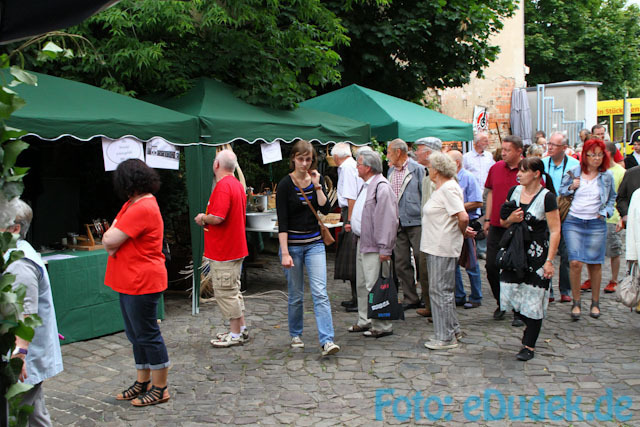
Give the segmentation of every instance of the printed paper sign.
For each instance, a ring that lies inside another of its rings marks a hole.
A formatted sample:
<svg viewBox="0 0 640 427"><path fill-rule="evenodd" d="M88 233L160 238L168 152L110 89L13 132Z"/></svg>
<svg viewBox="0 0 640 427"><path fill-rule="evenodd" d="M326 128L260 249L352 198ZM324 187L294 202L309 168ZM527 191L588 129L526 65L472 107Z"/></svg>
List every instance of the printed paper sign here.
<svg viewBox="0 0 640 427"><path fill-rule="evenodd" d="M475 106L474 108L473 125L473 129L474 133L480 132L484 132L488 131L488 120L486 108L481 106Z"/></svg>
<svg viewBox="0 0 640 427"><path fill-rule="evenodd" d="M168 142L162 138L156 137L146 143L146 162L149 167L156 168L178 170L179 168L179 161L180 155L179 148Z"/></svg>
<svg viewBox="0 0 640 427"><path fill-rule="evenodd" d="M103 137L102 140L103 156L105 168L105 171L114 171L120 163L128 159L134 158L144 161L144 150L142 142L134 138L127 137L116 140Z"/></svg>
<svg viewBox="0 0 640 427"><path fill-rule="evenodd" d="M266 164L276 162L282 160L282 154L280 145L279 141L271 143L264 143L260 145L262 154L263 164Z"/></svg>

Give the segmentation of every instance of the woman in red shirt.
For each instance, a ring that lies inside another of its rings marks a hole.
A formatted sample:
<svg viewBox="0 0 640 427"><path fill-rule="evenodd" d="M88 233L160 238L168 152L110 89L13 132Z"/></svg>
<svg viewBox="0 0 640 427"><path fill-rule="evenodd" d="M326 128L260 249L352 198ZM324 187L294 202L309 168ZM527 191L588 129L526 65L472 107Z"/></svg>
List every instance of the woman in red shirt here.
<svg viewBox="0 0 640 427"><path fill-rule="evenodd" d="M167 388L168 368L170 364L165 344L157 322L157 305L162 292L167 288L167 275L164 256L162 252L163 222L157 202L153 194L160 188L160 181L156 172L139 159L129 159L119 165L114 176L114 186L117 193L127 199L102 241L109 255L104 283L120 294L120 304L127 336L132 344L137 374L137 378L133 385L115 397L119 400L131 400L134 406L147 406L168 401L170 397Z"/></svg>

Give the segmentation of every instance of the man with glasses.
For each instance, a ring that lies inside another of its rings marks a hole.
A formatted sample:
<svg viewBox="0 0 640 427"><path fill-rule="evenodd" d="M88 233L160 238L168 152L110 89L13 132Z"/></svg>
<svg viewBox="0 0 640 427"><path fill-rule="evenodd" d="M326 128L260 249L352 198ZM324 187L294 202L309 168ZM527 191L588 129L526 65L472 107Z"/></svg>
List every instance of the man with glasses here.
<svg viewBox="0 0 640 427"><path fill-rule="evenodd" d="M393 334L391 320L368 319L368 295L376 282L383 264L390 260L396 241L398 225L398 210L397 199L388 180L382 174L382 162L379 154L369 149L365 150L360 149L357 156L357 170L364 183L358 195L354 205L351 219L352 232L357 238L356 273L358 309L358 319L356 323L347 329L350 333L363 333L364 337L379 338Z"/></svg>
<svg viewBox="0 0 640 427"><path fill-rule="evenodd" d="M570 170L579 165L579 161L572 157L566 154L568 139L562 132L554 132L550 137L547 144L548 154L543 160L545 171L551 177L556 194L559 190L562 178L565 172ZM560 299L561 303L572 301L570 294L571 292L569 274L570 267L567 248L562 235L558 248L558 254L560 257L559 280L558 286L561 294ZM553 287L550 285L550 302L554 301Z"/></svg>

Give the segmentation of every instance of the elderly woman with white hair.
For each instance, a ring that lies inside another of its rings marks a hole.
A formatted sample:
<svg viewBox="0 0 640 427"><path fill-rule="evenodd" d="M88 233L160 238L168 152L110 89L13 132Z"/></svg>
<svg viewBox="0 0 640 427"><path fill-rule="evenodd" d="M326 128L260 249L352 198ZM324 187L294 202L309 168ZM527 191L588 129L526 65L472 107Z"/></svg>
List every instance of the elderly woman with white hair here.
<svg viewBox="0 0 640 427"><path fill-rule="evenodd" d="M429 178L435 183L436 189L422 209L422 232L420 250L426 254L427 268L429 279L429 290L435 337L426 343L424 347L434 350L450 349L458 346L458 340L462 335L455 308L455 268L462 249L463 237L474 237L475 233L468 227L469 219L464 206L464 199L462 190L456 181L457 168L453 160L443 153L434 152L430 157Z"/></svg>

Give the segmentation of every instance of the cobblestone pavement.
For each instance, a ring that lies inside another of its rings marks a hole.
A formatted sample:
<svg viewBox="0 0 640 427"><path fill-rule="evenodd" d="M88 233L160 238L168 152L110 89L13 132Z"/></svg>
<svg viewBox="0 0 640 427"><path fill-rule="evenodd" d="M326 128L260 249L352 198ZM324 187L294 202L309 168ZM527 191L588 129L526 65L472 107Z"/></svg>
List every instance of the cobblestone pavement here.
<svg viewBox="0 0 640 427"><path fill-rule="evenodd" d="M334 316L335 340L343 349L336 356L321 358L310 295L305 295L305 349L290 349L286 310L286 283L275 256L266 256L266 268L248 270L247 318L252 337L246 346L215 350L208 343L214 333L225 329L216 303L202 304L200 316L191 317L190 298L170 294L166 301L166 317L161 326L171 357L170 386L171 400L166 404L145 408L132 408L128 402L117 402L113 396L132 382L134 375L132 352L124 333L63 346L64 372L45 384L46 402L56 425L232 425L255 424L328 425L434 424L439 425L534 425L532 417L517 421L521 409L531 404L531 417L540 412L540 401L544 402L544 420L535 425L640 425L640 316L618 303L612 294L603 294L600 320L583 315L579 322L570 322L570 304L551 303L542 327L535 358L525 363L515 360L523 330L511 326L510 315L503 321L492 320L495 304L488 284L483 276L483 306L472 310L457 309L460 322L466 336L459 348L447 351L429 351L422 345L432 334L433 325L409 310L405 321L394 322L394 335L375 340L345 331L356 320L356 313L345 313L339 302L349 297L348 285L332 280L328 286ZM603 396L602 414L618 402L618 415L631 417L630 421L600 421L592 418L596 400ZM570 395L569 406L588 413L585 421L567 421L564 402L549 397ZM423 402L429 396L428 413L439 420L427 420ZM590 294L583 295L583 312L587 314ZM376 394L386 406L381 407L376 421ZM605 284L610 278L608 264L602 276ZM329 271L333 271L333 255L328 255ZM393 389L394 404L390 394L383 394L383 389ZM547 411L549 405L558 405L562 409ZM555 414L563 418L555 422L548 418ZM490 414L502 420L487 421ZM487 405L473 397L487 398ZM535 398L542 389L545 397Z"/></svg>

